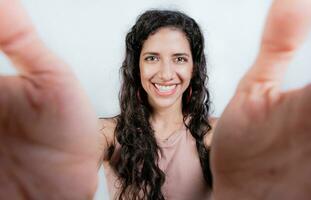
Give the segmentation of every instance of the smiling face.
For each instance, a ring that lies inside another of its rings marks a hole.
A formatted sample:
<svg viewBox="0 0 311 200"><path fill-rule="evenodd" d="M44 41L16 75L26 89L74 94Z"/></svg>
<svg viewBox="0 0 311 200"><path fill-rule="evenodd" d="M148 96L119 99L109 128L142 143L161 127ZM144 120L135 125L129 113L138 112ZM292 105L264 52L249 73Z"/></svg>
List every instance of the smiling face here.
<svg viewBox="0 0 311 200"><path fill-rule="evenodd" d="M148 100L153 109L157 110L158 109L168 108L174 106L181 108L182 104L182 95L189 85L192 76L193 64L192 56L189 43L184 33L180 30L168 27L159 29L155 34L149 36L147 40L144 42L140 56L139 66L140 64L140 74L142 86L148 95Z"/></svg>

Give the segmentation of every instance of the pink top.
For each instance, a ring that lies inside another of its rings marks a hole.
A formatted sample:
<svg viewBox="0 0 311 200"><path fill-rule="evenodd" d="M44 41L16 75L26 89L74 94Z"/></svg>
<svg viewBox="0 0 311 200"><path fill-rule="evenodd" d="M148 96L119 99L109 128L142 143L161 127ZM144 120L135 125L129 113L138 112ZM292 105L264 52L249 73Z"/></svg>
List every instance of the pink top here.
<svg viewBox="0 0 311 200"><path fill-rule="evenodd" d="M158 145L162 148L163 154L159 159L159 166L166 176L165 182L161 189L166 200L207 200L211 199L211 190L205 182L196 147L195 140L185 126L179 130L175 131L167 140L158 140ZM114 199L117 192L118 185L116 176L109 164L105 166L106 179L111 199ZM120 144L117 144L116 149L112 158L113 159L115 155L120 148Z"/></svg>

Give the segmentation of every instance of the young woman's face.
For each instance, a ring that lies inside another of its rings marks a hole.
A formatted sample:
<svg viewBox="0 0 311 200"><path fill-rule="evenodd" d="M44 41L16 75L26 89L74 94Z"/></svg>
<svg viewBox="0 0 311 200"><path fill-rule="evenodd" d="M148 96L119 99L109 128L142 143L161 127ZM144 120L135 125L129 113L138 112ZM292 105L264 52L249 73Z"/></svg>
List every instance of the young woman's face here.
<svg viewBox="0 0 311 200"><path fill-rule="evenodd" d="M148 95L149 104L155 109L161 109L173 106L181 106L182 102L182 95L189 85L192 76L193 64L192 56L189 43L184 33L178 29L168 28L161 28L154 34L149 36L147 40L144 42L140 56L140 74L142 86Z"/></svg>

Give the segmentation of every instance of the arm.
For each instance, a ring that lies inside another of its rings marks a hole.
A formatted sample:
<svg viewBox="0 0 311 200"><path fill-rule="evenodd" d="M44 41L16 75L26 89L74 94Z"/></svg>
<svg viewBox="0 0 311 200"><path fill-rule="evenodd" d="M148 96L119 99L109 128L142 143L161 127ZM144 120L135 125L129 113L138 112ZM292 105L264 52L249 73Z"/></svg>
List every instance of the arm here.
<svg viewBox="0 0 311 200"><path fill-rule="evenodd" d="M99 118L98 120L98 124L100 136L101 149L102 155L100 159L100 163L104 161L105 162L109 161L109 155L111 151L111 148L114 148L115 142L115 130L116 124L117 122L115 118Z"/></svg>
<svg viewBox="0 0 311 200"><path fill-rule="evenodd" d="M40 39L29 18L18 0L0 0L0 50L5 53L18 69L18 76L0 76L0 181L0 199L91 199L96 190L97 184L97 164L99 155L99 138L96 128L96 115L84 91L68 65L52 53Z"/></svg>
<svg viewBox="0 0 311 200"><path fill-rule="evenodd" d="M209 120L210 124L212 128L205 136L204 139L204 143L205 147L210 147L212 142L212 138L214 134L215 129L218 121L218 118L212 117L210 117Z"/></svg>
<svg viewBox="0 0 311 200"><path fill-rule="evenodd" d="M310 157L311 147L310 143L311 137L311 85L290 91L281 91L280 86L286 67L305 38L311 26L311 0L274 0L266 24L262 39L261 48L258 56L253 66L241 81L234 96L220 118L214 133L211 150L211 163L214 182L213 194L215 200L224 200L233 198L243 200L269 200L279 199L288 200L297 199L306 200L311 198L311 161Z"/></svg>

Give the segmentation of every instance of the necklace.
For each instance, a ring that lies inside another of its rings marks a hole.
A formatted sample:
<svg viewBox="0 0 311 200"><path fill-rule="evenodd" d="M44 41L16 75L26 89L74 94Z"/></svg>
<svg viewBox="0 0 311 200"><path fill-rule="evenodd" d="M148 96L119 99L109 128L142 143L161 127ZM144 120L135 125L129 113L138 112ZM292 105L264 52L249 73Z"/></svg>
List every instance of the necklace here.
<svg viewBox="0 0 311 200"><path fill-rule="evenodd" d="M157 139L160 141L164 142L168 142L172 137L173 136L178 132L176 131L178 131L182 128L184 124L182 122L176 129L170 132L170 134L168 134L168 136L164 138L157 137L158 134L155 134Z"/></svg>

